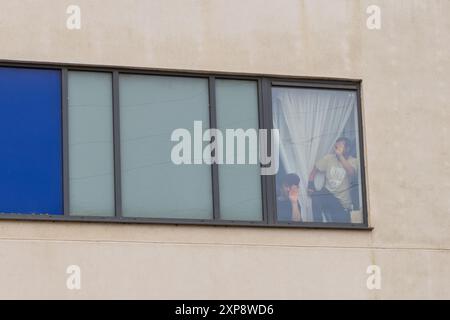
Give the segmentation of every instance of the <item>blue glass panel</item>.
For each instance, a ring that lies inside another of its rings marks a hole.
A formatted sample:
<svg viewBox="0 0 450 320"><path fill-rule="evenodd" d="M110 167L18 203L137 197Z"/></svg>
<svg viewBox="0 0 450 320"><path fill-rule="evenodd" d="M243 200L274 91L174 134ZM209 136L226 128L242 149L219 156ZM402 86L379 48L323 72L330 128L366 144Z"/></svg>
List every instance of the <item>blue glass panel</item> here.
<svg viewBox="0 0 450 320"><path fill-rule="evenodd" d="M0 213L47 214L63 214L62 179L61 128L61 76L59 71L55 70L27 69L23 68L7 68L1 67L0 72Z"/></svg>

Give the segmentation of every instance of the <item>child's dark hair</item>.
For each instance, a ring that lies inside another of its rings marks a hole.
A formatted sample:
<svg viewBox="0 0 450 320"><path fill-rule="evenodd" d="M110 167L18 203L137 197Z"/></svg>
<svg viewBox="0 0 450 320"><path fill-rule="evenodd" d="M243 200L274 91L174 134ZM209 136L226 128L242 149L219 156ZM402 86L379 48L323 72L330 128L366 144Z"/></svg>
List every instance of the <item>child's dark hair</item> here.
<svg viewBox="0 0 450 320"><path fill-rule="evenodd" d="M298 175L294 173L289 173L291 174L287 174L283 179L283 185L290 187L294 185L297 186L299 185L300 181L300 179Z"/></svg>

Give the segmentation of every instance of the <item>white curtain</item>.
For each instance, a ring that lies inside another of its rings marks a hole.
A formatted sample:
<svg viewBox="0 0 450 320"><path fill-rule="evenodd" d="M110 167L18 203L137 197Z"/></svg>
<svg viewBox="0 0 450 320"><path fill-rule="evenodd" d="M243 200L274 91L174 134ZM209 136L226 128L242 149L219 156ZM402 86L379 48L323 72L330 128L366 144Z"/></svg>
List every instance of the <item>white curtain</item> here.
<svg viewBox="0 0 450 320"><path fill-rule="evenodd" d="M287 173L296 173L300 178L300 203L302 210L302 221L313 221L311 201L307 194L308 177L313 168L316 161L330 152L334 144L341 134L356 104L356 96L354 92L342 90L335 90L292 88L274 88L272 93L273 101L273 115L274 127L280 130L280 154L281 162Z"/></svg>

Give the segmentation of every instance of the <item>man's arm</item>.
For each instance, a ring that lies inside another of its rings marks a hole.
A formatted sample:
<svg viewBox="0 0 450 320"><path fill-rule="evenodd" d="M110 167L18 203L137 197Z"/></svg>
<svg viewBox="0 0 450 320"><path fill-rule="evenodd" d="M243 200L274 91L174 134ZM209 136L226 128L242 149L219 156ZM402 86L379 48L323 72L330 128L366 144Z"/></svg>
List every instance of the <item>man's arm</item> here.
<svg viewBox="0 0 450 320"><path fill-rule="evenodd" d="M348 160L344 157L345 148L347 148L342 145L338 145L340 146L335 146L335 153L337 158L340 162L349 176L353 176L355 174L356 170Z"/></svg>
<svg viewBox="0 0 450 320"><path fill-rule="evenodd" d="M349 176L353 176L356 172L356 171L353 165L341 154L337 154L337 157L338 159L341 163L345 170Z"/></svg>
<svg viewBox="0 0 450 320"><path fill-rule="evenodd" d="M309 176L309 177L308 181L311 182L313 182L315 178L316 174L320 171L315 167L314 167Z"/></svg>
<svg viewBox="0 0 450 320"><path fill-rule="evenodd" d="M314 183L315 176L316 176L319 171L317 168L318 167L314 167L309 176L308 183L308 194L311 194L315 192Z"/></svg>

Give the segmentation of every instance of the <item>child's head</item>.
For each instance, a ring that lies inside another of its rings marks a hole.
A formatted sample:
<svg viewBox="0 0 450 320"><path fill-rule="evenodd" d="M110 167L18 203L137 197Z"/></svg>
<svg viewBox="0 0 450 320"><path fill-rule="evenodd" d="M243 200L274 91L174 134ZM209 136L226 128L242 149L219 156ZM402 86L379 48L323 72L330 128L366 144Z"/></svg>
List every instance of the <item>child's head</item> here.
<svg viewBox="0 0 450 320"><path fill-rule="evenodd" d="M300 179L298 175L294 173L290 173L292 174L288 174L283 178L282 183L282 191L284 195L287 195L292 187L296 187L297 188L299 187Z"/></svg>

